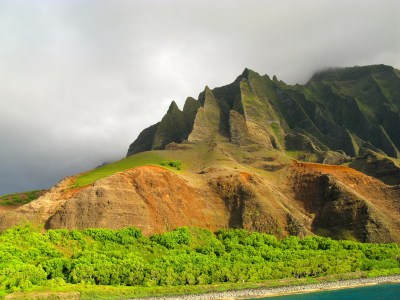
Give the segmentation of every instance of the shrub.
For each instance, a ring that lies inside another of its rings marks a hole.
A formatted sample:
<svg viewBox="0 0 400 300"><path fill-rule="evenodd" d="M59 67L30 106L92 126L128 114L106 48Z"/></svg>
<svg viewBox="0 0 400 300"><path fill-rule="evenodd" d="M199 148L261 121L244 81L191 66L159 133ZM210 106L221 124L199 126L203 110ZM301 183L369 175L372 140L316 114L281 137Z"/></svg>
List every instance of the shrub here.
<svg viewBox="0 0 400 300"><path fill-rule="evenodd" d="M163 161L159 164L163 166L168 166L176 169L179 170L181 169L181 161L177 160L175 161Z"/></svg>
<svg viewBox="0 0 400 300"><path fill-rule="evenodd" d="M180 245L189 245L189 244L191 240L191 235L189 229L185 227L180 228L174 230L174 231L161 234L156 234L151 237L151 240L156 242L161 245L165 246L166 248L171 249L178 247Z"/></svg>

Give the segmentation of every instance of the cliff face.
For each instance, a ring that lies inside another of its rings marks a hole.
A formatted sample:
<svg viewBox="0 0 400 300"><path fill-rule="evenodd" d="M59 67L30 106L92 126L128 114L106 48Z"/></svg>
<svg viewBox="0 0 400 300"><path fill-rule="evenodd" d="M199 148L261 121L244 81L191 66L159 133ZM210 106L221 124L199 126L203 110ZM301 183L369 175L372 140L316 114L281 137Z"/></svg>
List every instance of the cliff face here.
<svg viewBox="0 0 400 300"><path fill-rule="evenodd" d="M399 241L398 233L400 229L398 219L400 215L400 186L388 186L376 179L365 175L353 169L347 167L309 163L295 163L292 181L294 194L294 198L302 203L305 211L314 215L311 227L316 234L326 235L341 239L354 238L361 241L382 242Z"/></svg>
<svg viewBox="0 0 400 300"><path fill-rule="evenodd" d="M0 230L27 221L43 224L46 229L57 228L79 229L96 227L119 228L134 226L141 229L145 234L158 233L182 226L194 226L216 230L222 228L241 228L273 234L279 237L290 235L304 236L314 234L343 239L352 239L371 242L400 242L400 186L388 186L380 181L348 167L296 162L278 164L273 158L253 162L245 168L221 168L207 167L196 173L188 172L178 174L160 167L146 166L126 170L97 181L90 185L79 188L69 188L76 178L68 178L37 200L12 211L0 212ZM187 150L173 150L179 154Z"/></svg>
<svg viewBox="0 0 400 300"><path fill-rule="evenodd" d="M180 143L184 141L197 142L212 138L224 138L240 145L258 145L264 148L312 153L312 157L304 155L303 160L322 162L327 159L331 163L340 163L358 155L361 150L366 149L394 158L399 157L400 139L400 79L398 71L388 66L379 65L373 66L336 69L318 73L305 85L290 86L276 79L272 80L266 75L262 76L250 70L246 69L232 84L211 90L207 87L200 95L198 100L188 99L182 113L173 102L161 122L143 131L139 138L129 147L128 156L144 150L163 149L170 142ZM142 140L146 135L146 143Z"/></svg>
<svg viewBox="0 0 400 300"><path fill-rule="evenodd" d="M161 232L181 226L198 226L213 230L231 227L266 232L280 236L317 234L335 238L374 242L400 242L400 166L399 162L400 122L400 72L388 66L368 66L325 71L317 74L305 85L290 86L275 78L271 79L246 69L232 84L210 90L207 86L197 100L188 97L182 111L173 102L160 122L144 130L130 146L126 159L65 179L38 199L21 207L0 212L0 230L25 221L40 223L47 228L80 228L97 227L120 228L134 225L147 234ZM181 161L181 168L161 167L162 161Z"/></svg>

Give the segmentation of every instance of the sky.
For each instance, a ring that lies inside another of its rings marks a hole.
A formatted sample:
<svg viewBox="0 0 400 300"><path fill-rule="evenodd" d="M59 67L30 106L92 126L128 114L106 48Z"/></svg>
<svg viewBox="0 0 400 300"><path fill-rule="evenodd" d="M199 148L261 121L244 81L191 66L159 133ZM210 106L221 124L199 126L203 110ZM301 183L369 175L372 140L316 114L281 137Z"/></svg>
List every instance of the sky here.
<svg viewBox="0 0 400 300"><path fill-rule="evenodd" d="M105 162L117 160L125 156L129 145L143 129L159 121L173 99L181 107L188 96L197 97L207 84L211 88L231 83L247 67L261 74L275 75L287 83L304 83L317 71L330 67L342 67L358 65L385 64L400 69L400 1L396 0L301 0L258 1L252 0L202 1L145 0L141 1L69 0L36 1L0 0L0 194L51 187L66 176L93 168Z"/></svg>

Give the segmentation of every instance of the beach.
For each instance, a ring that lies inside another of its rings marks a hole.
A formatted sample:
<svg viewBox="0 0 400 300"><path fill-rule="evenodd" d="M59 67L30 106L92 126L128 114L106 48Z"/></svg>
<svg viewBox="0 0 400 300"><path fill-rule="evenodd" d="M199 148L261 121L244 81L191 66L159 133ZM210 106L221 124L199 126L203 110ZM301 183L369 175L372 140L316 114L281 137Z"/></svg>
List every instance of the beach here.
<svg viewBox="0 0 400 300"><path fill-rule="evenodd" d="M198 300L217 299L221 300L269 297L299 293L307 293L311 292L347 288L395 282L400 282L400 275L395 275L393 276L384 276L372 278L363 278L339 281L318 283L314 284L298 285L285 286L268 288L269 287L262 288L226 291L222 292L211 292L203 294L156 297L140 298L134 298L138 300Z"/></svg>

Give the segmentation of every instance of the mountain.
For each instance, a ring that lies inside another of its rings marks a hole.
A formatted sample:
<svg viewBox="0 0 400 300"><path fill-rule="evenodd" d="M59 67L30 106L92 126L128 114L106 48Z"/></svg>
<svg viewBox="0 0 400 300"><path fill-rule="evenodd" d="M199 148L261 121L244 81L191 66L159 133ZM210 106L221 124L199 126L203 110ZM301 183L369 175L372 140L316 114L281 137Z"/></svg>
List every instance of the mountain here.
<svg viewBox="0 0 400 300"><path fill-rule="evenodd" d="M267 75L261 76L247 68L232 84L211 90L207 86L197 101L188 97L182 112L173 101L167 113L160 122L144 130L136 141L129 146L128 156L142 151L162 149L171 142L182 143L183 141L198 142L216 134L226 138L237 145L258 145L271 149L294 151L306 151L304 160L330 161L335 159L348 160L366 149L394 158L399 158L400 138L400 84L399 71L389 66L379 65L329 70L315 74L307 84L291 86L279 81L275 77L271 80Z"/></svg>
<svg viewBox="0 0 400 300"><path fill-rule="evenodd" d="M181 111L174 101L161 121L142 131L129 148L125 159L67 178L35 201L0 214L0 228L5 228L26 220L45 224L45 228L76 228L99 227L119 228L132 225L142 229L145 234L165 231L180 226L197 226L212 229L231 227L271 233L278 236L314 234L370 242L400 242L400 71L385 65L368 66L326 70L315 74L306 85L289 85L277 79L246 69L232 84L212 89L207 86L197 99L188 98Z"/></svg>

